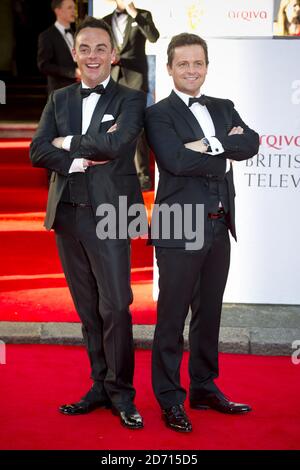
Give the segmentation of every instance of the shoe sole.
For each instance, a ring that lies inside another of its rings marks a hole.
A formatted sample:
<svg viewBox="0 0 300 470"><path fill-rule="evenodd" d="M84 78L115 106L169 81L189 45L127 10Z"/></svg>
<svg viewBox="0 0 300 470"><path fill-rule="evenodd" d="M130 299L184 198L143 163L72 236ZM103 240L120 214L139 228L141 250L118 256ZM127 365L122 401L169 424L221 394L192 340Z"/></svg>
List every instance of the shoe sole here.
<svg viewBox="0 0 300 470"><path fill-rule="evenodd" d="M173 431L181 433L188 433L192 432L192 429L188 430L186 429L182 429L175 427L172 426L166 423L165 424L167 428L172 430Z"/></svg>
<svg viewBox="0 0 300 470"><path fill-rule="evenodd" d="M248 410L238 411L227 411L211 407L207 405L191 405L190 403L190 407L191 409L202 410L211 410L219 412L225 414L234 414L236 415L241 414L245 414L251 411L252 411L252 409Z"/></svg>
<svg viewBox="0 0 300 470"><path fill-rule="evenodd" d="M111 409L113 415L119 417L121 424L124 428L133 430L137 430L142 429L144 428L144 424L142 423L138 426L134 426L126 425L122 420L122 419L119 414L118 410L116 410L113 406Z"/></svg>
<svg viewBox="0 0 300 470"><path fill-rule="evenodd" d="M174 431L182 433L188 433L192 432L192 428L188 430L189 429L180 428L170 425L165 419L163 416L162 419L166 427Z"/></svg>
<svg viewBox="0 0 300 470"><path fill-rule="evenodd" d="M98 405L91 408L85 411L77 412L68 412L58 408L58 411L62 414L69 416L76 416L90 413L96 410L97 409L110 409L111 407L112 406L108 404L104 404L102 405Z"/></svg>

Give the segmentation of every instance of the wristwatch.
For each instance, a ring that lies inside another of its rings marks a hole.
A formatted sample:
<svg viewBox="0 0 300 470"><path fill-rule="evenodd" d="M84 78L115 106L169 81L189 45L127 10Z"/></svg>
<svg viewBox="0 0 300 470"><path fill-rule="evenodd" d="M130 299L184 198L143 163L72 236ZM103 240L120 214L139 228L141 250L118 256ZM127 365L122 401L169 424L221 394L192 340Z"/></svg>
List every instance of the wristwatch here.
<svg viewBox="0 0 300 470"><path fill-rule="evenodd" d="M206 147L206 152L212 152L212 151L209 141L206 137L205 137L201 139L201 141L207 148Z"/></svg>

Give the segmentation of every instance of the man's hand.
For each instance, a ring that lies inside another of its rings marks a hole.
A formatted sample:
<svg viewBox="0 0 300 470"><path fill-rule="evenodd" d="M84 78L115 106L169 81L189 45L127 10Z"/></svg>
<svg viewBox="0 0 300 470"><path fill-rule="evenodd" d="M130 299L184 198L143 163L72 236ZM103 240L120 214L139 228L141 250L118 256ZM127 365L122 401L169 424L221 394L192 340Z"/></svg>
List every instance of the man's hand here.
<svg viewBox="0 0 300 470"><path fill-rule="evenodd" d="M117 123L113 124L107 131L107 133L111 133L117 130Z"/></svg>
<svg viewBox="0 0 300 470"><path fill-rule="evenodd" d="M94 161L86 159L84 159L84 166L85 168L98 165L102 165L107 163L111 160L101 161Z"/></svg>
<svg viewBox="0 0 300 470"><path fill-rule="evenodd" d="M187 148L194 151L202 153L205 153L207 149L207 146L201 141L203 140L196 140L198 141L189 142L183 145Z"/></svg>
<svg viewBox="0 0 300 470"><path fill-rule="evenodd" d="M54 138L52 142L52 145L59 149L62 149L62 145L65 138L66 137L56 137L58 138Z"/></svg>
<svg viewBox="0 0 300 470"><path fill-rule="evenodd" d="M129 0L130 1L124 1L125 7L125 8L127 12L131 17L135 18L137 16L138 12L133 2Z"/></svg>
<svg viewBox="0 0 300 470"><path fill-rule="evenodd" d="M110 160L102 161L94 161L86 159L84 159L84 166L88 167L91 166L102 165L110 162ZM114 123L107 131L107 133L111 133L117 130L117 123Z"/></svg>
<svg viewBox="0 0 300 470"><path fill-rule="evenodd" d="M238 127L233 127L228 134L229 136L239 134L243 134L244 131L242 127L240 126L236 126ZM234 163L234 160L230 160L231 163Z"/></svg>
<svg viewBox="0 0 300 470"><path fill-rule="evenodd" d="M236 126L238 127L233 127L228 134L229 136L239 134L243 134L244 131L242 127L240 126Z"/></svg>

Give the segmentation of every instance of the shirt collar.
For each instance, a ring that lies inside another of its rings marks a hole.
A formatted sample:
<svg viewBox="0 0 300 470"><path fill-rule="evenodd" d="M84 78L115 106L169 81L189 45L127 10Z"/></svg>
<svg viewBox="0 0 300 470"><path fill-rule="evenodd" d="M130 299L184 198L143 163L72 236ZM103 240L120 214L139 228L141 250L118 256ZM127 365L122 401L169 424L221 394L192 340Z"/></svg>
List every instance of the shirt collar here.
<svg viewBox="0 0 300 470"><path fill-rule="evenodd" d="M110 74L107 78L107 80L106 78L103 82L99 83L102 84L105 89L108 84L111 77L110 78ZM86 85L83 81L81 81L82 87L83 88L90 88L90 87Z"/></svg>
<svg viewBox="0 0 300 470"><path fill-rule="evenodd" d="M190 95L188 95L180 91L175 88L173 90L184 103L188 106L189 106L189 98L193 97ZM194 97L200 97L202 94L203 93L199 93Z"/></svg>
<svg viewBox="0 0 300 470"><path fill-rule="evenodd" d="M65 29L68 29L57 21L54 24L57 29L61 32L61 34L65 35Z"/></svg>

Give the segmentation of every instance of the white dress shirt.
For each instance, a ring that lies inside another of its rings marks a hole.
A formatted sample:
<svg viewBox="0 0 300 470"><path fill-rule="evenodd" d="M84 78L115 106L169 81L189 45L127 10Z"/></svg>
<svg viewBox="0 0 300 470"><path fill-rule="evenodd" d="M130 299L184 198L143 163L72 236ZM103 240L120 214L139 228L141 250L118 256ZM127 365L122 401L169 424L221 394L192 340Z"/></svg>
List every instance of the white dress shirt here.
<svg viewBox="0 0 300 470"><path fill-rule="evenodd" d="M87 97L82 99L82 130L81 134L84 135L87 131L91 122L92 117L95 109L98 102L102 95L96 93L92 93ZM85 172L86 168L84 165L84 158L75 158L73 161L69 170L69 173L78 172ZM73 136L66 136L62 144L62 148L67 151L70 151L71 142ZM109 75L106 80L101 83L105 89L110 79ZM82 88L89 88L86 84L82 81Z"/></svg>
<svg viewBox="0 0 300 470"><path fill-rule="evenodd" d="M212 152L204 152L207 154L213 155L218 155L224 152L224 149L221 142L215 137L215 127L209 112L206 106L204 106L199 103L193 103L193 105L189 107L189 99L191 96L179 91L174 87L174 91L183 102L188 106L190 110L194 115L203 131L204 135L208 139ZM230 161L226 158L226 172L230 171ZM196 96L197 98L201 96L201 93Z"/></svg>
<svg viewBox="0 0 300 470"><path fill-rule="evenodd" d="M54 25L59 31L62 35L70 51L70 52L72 56L72 50L74 46L74 39L72 34L68 32L69 33L65 33L65 29L67 29L57 21L56 21Z"/></svg>
<svg viewBox="0 0 300 470"><path fill-rule="evenodd" d="M117 15L115 10L113 15L112 22L112 28L114 36L118 46L121 47L123 43L126 28L128 19L128 14L124 13L126 14Z"/></svg>
<svg viewBox="0 0 300 470"><path fill-rule="evenodd" d="M215 137L215 127L209 112L206 106L204 106L199 103L195 103L189 107L189 99L191 96L174 89L174 91L184 102L188 106L190 110L194 115L203 131L204 135L208 140L210 144L212 151L205 153L212 155L217 155L224 152L224 149L220 141ZM196 96L197 98L201 96L201 93Z"/></svg>

